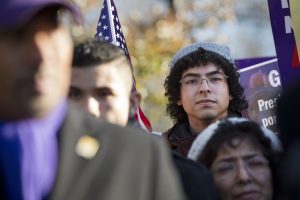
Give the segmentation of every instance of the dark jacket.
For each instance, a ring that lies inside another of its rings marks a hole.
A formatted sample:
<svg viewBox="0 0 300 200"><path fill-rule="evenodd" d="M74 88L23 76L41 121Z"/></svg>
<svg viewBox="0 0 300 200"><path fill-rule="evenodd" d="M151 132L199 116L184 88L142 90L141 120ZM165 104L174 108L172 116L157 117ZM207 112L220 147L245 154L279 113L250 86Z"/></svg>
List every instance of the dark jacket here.
<svg viewBox="0 0 300 200"><path fill-rule="evenodd" d="M175 152L172 152L173 161L180 176L183 187L186 195L189 200L217 200L218 198L216 189L213 180L212 176L209 170L204 166L184 157Z"/></svg>
<svg viewBox="0 0 300 200"><path fill-rule="evenodd" d="M173 151L177 152L182 155L186 157L191 146L193 142L197 136L201 132L196 132L192 130L188 122L183 122L185 123L177 123L172 127L162 134L164 138L168 143ZM234 112L230 112L227 117L242 117L241 113L237 112L233 113Z"/></svg>
<svg viewBox="0 0 300 200"><path fill-rule="evenodd" d="M171 149L176 152L185 157L186 157L189 150L193 142L197 136L197 133L193 133L190 129L188 123L184 123L180 124L176 124L165 132L162 135L166 141L167 141L170 146Z"/></svg>
<svg viewBox="0 0 300 200"><path fill-rule="evenodd" d="M284 200L300 200L300 160L300 127L299 123L300 103L300 81L298 80L293 86L291 82L290 87L284 90L279 100L277 109L278 123L280 131L279 135L283 145L284 150L283 154L283 158L280 163L279 172L279 184L280 194Z"/></svg>

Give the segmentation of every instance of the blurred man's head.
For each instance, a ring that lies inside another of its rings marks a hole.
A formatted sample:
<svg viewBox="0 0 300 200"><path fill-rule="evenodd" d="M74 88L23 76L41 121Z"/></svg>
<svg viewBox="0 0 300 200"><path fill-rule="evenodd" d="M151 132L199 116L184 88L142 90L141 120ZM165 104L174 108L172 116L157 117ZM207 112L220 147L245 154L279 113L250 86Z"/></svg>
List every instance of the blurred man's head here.
<svg viewBox="0 0 300 200"><path fill-rule="evenodd" d="M68 31L61 26L58 11L63 8L69 10L75 17L79 15L75 8L68 3L58 0L1 0L0 5L0 89L1 93L0 104L0 120L16 120L20 119L42 117L49 113L56 105L66 97L70 78L70 73L72 57L72 41Z"/></svg>
<svg viewBox="0 0 300 200"><path fill-rule="evenodd" d="M69 93L69 99L77 104L96 117L112 123L124 126L127 124L128 118L133 116L140 102L140 95L136 92L132 92L133 79L131 66L127 58L121 49L103 41L95 40L91 40L84 42L75 47L72 74L71 85Z"/></svg>

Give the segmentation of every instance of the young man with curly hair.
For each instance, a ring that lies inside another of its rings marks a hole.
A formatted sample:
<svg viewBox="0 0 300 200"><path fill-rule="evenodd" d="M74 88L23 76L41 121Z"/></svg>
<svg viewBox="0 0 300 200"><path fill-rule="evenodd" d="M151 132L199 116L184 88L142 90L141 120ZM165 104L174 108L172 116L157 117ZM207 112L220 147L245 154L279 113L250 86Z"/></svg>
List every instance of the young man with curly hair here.
<svg viewBox="0 0 300 200"><path fill-rule="evenodd" d="M172 149L185 156L196 136L202 132L208 125L222 118L230 116L241 116L241 111L249 106L243 94L244 91L239 82L239 75L230 54L230 48L213 43L194 43L179 50L172 59L169 66L170 70L169 74L166 79L164 84L165 90L165 95L168 99L167 112L174 122L174 126L162 134L166 138Z"/></svg>

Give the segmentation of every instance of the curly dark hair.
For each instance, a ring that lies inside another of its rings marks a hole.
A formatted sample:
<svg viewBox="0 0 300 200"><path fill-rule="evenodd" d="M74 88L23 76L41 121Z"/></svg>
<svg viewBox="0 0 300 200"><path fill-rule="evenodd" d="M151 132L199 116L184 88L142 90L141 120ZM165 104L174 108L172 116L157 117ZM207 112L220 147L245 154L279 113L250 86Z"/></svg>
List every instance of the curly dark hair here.
<svg viewBox="0 0 300 200"><path fill-rule="evenodd" d="M215 65L224 71L225 75L229 77L227 80L230 95L234 98L229 102L228 113L230 114L237 115L241 116L241 111L247 108L248 104L245 98L244 93L244 89L239 82L239 74L236 69L233 63L228 60L222 56L214 52L206 50L201 47L198 50L190 53L178 60L171 69L169 74L165 80L164 86L165 88L165 95L168 99L167 107L166 111L170 116L174 123L181 123L189 121L187 115L184 110L182 105L177 105L178 100L180 100L180 89L181 85L180 83L181 77L184 72L190 68L206 65L210 63Z"/></svg>

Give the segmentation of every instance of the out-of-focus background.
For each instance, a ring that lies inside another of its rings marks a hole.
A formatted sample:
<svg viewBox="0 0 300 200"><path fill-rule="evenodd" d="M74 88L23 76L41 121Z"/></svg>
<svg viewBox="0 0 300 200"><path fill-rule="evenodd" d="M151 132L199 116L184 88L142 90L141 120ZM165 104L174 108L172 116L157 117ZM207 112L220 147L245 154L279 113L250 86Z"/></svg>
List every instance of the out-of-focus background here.
<svg viewBox="0 0 300 200"><path fill-rule="evenodd" d="M141 106L143 111L150 121L154 131L163 132L172 125L172 122L166 114L165 108L166 102L164 95L164 80L168 72L168 63L176 51L183 46L196 41L215 42L229 46L232 51L233 58L238 59L259 57L274 56L276 55L269 16L267 1L257 0L144 0L114 0L132 61L138 91L142 93L143 98ZM73 0L80 6L85 18L83 27L72 27L73 36L77 42L89 37L94 37L98 20L102 6L104 0Z"/></svg>

